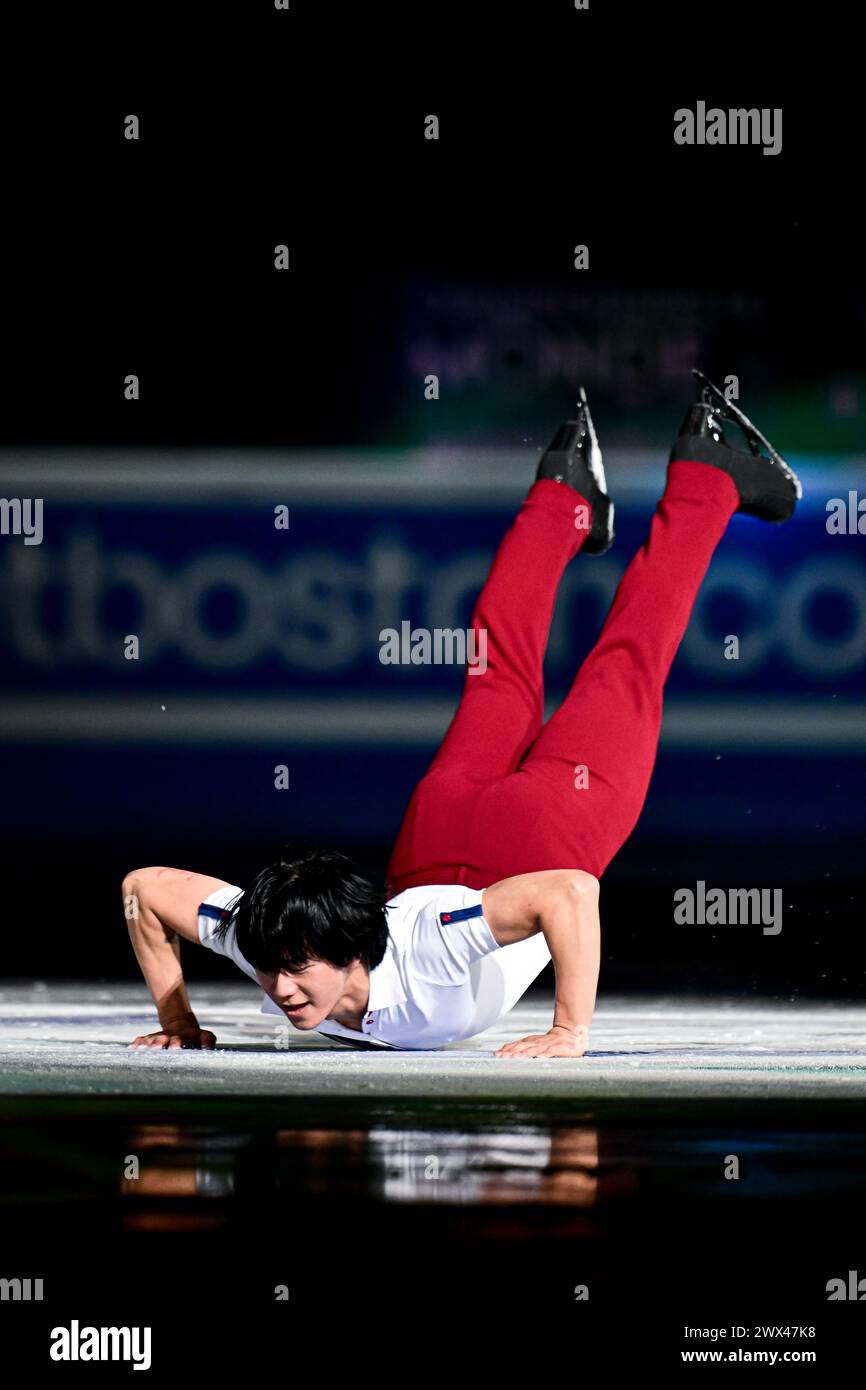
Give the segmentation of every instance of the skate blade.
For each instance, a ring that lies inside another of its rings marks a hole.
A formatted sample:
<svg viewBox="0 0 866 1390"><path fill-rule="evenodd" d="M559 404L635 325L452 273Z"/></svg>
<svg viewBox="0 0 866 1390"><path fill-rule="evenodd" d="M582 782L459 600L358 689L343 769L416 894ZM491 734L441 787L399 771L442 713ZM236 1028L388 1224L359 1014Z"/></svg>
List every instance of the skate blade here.
<svg viewBox="0 0 866 1390"><path fill-rule="evenodd" d="M736 404L728 399L720 389L699 369L693 368L692 373L705 389L719 401L721 409L718 413L724 418L731 418L740 426L753 454L759 456L760 452L756 445L756 441L763 445L770 459L784 474L794 486L797 499L802 499L802 487L798 477L771 443Z"/></svg>

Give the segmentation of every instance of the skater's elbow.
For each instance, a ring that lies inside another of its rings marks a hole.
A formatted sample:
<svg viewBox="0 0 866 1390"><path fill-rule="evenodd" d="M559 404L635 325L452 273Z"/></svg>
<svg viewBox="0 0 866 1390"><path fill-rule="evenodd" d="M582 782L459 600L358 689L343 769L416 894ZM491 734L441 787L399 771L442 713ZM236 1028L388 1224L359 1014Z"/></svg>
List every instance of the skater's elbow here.
<svg viewBox="0 0 866 1390"><path fill-rule="evenodd" d="M599 880L589 872L581 870L570 870L565 873L562 884L563 891L573 901L592 904L597 903L599 897L600 887Z"/></svg>
<svg viewBox="0 0 866 1390"><path fill-rule="evenodd" d="M140 910L147 895L149 886L159 871L159 866L151 866L143 868L135 869L124 875L121 886L126 922L137 921L140 915Z"/></svg>

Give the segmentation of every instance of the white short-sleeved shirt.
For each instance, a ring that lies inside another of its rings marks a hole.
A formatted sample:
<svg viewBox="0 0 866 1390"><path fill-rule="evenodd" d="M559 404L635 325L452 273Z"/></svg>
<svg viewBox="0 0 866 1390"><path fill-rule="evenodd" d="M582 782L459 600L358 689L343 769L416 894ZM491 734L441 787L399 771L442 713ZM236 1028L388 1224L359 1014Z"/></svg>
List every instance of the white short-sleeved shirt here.
<svg viewBox="0 0 866 1390"><path fill-rule="evenodd" d="M511 952L513 965L519 965L515 945L500 947L482 913L482 891L458 885L412 887L388 901L388 944L382 962L370 971L368 1004L359 1033L327 1018L315 1031L363 1044L408 1049L427 1049L464 1039L479 1031L478 1000L471 974L473 963L493 952ZM199 907L198 936L205 946L232 959L241 970L258 983L254 967L240 953L232 925L220 940L214 930L244 891L234 885L215 890ZM542 938L542 951L522 954L524 990L550 957ZM261 1010L287 1018L281 1009L267 996Z"/></svg>

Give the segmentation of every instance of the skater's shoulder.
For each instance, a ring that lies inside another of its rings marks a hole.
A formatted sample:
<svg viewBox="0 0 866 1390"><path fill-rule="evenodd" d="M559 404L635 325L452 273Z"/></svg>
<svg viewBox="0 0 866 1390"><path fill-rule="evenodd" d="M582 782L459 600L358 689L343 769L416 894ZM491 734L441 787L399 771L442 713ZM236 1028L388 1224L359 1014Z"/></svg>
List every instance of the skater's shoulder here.
<svg viewBox="0 0 866 1390"><path fill-rule="evenodd" d="M457 902L473 902L481 897L483 890L470 888L464 885L432 883L410 887L389 897L386 904L390 915L392 911L405 911L441 899Z"/></svg>
<svg viewBox="0 0 866 1390"><path fill-rule="evenodd" d="M391 897L386 904L387 921L389 933L398 945L410 936L416 923L423 918L450 920L457 914L463 915L467 911L478 912L483 890L470 888L463 885L435 884L413 886Z"/></svg>

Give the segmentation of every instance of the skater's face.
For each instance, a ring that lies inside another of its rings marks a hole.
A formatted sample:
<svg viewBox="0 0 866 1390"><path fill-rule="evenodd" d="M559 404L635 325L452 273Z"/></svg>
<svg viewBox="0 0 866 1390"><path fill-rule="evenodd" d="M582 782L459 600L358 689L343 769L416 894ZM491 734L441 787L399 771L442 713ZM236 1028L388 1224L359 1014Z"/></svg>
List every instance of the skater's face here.
<svg viewBox="0 0 866 1390"><path fill-rule="evenodd" d="M346 993L347 982L353 967L339 968L326 961L313 959L294 971L284 970L277 973L256 972L260 985L273 1001L285 1012L288 1019L299 1029L313 1029L331 1014Z"/></svg>

